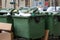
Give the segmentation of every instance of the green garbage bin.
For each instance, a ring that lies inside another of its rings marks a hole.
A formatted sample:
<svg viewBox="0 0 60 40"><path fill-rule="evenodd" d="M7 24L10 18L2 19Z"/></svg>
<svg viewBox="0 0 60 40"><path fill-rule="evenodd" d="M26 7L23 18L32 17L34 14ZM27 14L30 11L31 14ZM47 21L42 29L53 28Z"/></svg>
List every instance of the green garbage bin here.
<svg viewBox="0 0 60 40"><path fill-rule="evenodd" d="M53 22L54 24L53 20L54 16L53 18L53 13L51 12L41 12L39 13L44 13L45 15L45 30L49 30L49 35L51 36L53 33Z"/></svg>
<svg viewBox="0 0 60 40"><path fill-rule="evenodd" d="M0 14L0 22L2 22L6 23L7 21L6 17L7 18L6 16L1 16Z"/></svg>
<svg viewBox="0 0 60 40"><path fill-rule="evenodd" d="M54 14L54 29L53 30L54 36L60 36L60 14L58 12L55 16Z"/></svg>
<svg viewBox="0 0 60 40"><path fill-rule="evenodd" d="M11 21L13 21L11 19L13 18L9 15L6 15L11 12L12 9L0 9L0 22L4 22L7 23L5 22L12 23Z"/></svg>
<svg viewBox="0 0 60 40"><path fill-rule="evenodd" d="M0 22L5 22L6 24L7 20L7 15L4 14L7 14L7 10L5 9L0 9Z"/></svg>
<svg viewBox="0 0 60 40"><path fill-rule="evenodd" d="M53 36L60 36L60 31L59 31L60 30L60 14L59 13L54 13L53 11L52 15L49 16L48 14L48 18L47 18L48 20L47 20L48 21L48 26L47 29L49 29L50 30L50 35L53 35ZM49 13L48 13L49 14Z"/></svg>
<svg viewBox="0 0 60 40"><path fill-rule="evenodd" d="M42 36L44 36L44 31L45 29L44 26L45 26L45 24L44 21L46 21L44 20L44 15L39 15L39 16L12 16L14 21L14 32L16 37L24 37L24 38L28 38L29 40L31 37L32 39L41 38ZM36 18L37 17L37 18ZM36 20L37 19L37 20Z"/></svg>
<svg viewBox="0 0 60 40"><path fill-rule="evenodd" d="M45 30L49 30L49 35L52 35L53 33L53 13L51 13L47 12L45 18Z"/></svg>

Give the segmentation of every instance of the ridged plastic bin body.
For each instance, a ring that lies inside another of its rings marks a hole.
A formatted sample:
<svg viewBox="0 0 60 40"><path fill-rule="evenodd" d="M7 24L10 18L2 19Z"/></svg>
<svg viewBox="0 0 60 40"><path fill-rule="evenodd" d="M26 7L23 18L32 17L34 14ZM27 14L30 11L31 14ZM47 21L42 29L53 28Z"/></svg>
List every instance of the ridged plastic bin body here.
<svg viewBox="0 0 60 40"><path fill-rule="evenodd" d="M6 9L8 8L3 8L1 9L0 10L0 22L4 22L7 23L5 22L12 23L12 19L11 21L12 18L11 15L7 15L8 11L10 14L13 9L11 8Z"/></svg>
<svg viewBox="0 0 60 40"><path fill-rule="evenodd" d="M12 23L13 21L11 16L7 15L0 15L0 22L8 23Z"/></svg>
<svg viewBox="0 0 60 40"><path fill-rule="evenodd" d="M45 19L44 21L44 17L40 17L40 19L39 23L36 23L34 17L19 17L13 16L14 24L14 28L15 36L19 37L30 38L34 39L38 38L42 38L40 37L44 36L44 29L45 31L44 25L45 27L44 23Z"/></svg>
<svg viewBox="0 0 60 40"><path fill-rule="evenodd" d="M50 13L51 14L47 13L45 19L45 29L48 30L49 30L49 35L52 35L53 33L53 22L54 24L53 19L53 15Z"/></svg>
<svg viewBox="0 0 60 40"><path fill-rule="evenodd" d="M60 36L60 14L56 14L56 16L53 12L52 15L48 15L47 17L47 21L46 26L48 26L44 28L47 29L49 30L49 35L58 36ZM49 13L48 12L48 14L49 14ZM54 15L53 16L53 14L54 14Z"/></svg>
<svg viewBox="0 0 60 40"><path fill-rule="evenodd" d="M54 17L54 28L53 32L55 36L60 36L60 14L56 14Z"/></svg>
<svg viewBox="0 0 60 40"><path fill-rule="evenodd" d="M6 23L7 21L7 16L0 15L0 22L2 22Z"/></svg>

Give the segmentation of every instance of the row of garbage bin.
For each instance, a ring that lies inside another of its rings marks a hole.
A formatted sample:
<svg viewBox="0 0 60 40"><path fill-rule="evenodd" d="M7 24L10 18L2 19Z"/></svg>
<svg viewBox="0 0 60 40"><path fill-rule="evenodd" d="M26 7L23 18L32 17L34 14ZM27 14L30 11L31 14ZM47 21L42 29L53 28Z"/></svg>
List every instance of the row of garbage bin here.
<svg viewBox="0 0 60 40"><path fill-rule="evenodd" d="M34 39L43 37L44 36L44 32L47 28L50 32L49 35L60 36L60 30L59 32L60 28L60 14L59 13L53 14L55 13L49 13L45 12L47 13L42 13L36 14L32 13L31 16L22 16L8 15L0 15L0 22L3 22L12 23L13 31L16 37L19 37L30 38ZM2 13L4 13L3 11ZM12 13L11 11L10 13ZM7 11L7 13L8 13L8 12ZM32 14L33 14L33 15L32 16Z"/></svg>

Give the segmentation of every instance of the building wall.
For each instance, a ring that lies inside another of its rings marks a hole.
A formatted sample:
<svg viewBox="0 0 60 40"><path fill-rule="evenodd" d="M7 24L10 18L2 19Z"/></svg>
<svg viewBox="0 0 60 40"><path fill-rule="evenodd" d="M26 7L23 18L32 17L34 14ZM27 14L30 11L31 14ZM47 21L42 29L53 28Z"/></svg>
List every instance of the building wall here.
<svg viewBox="0 0 60 40"><path fill-rule="evenodd" d="M17 9L21 7L25 7L25 0L16 0L16 9Z"/></svg>
<svg viewBox="0 0 60 40"><path fill-rule="evenodd" d="M12 0L6 0L6 2L5 4L5 0L2 0L2 8L11 8L11 7L10 1Z"/></svg>
<svg viewBox="0 0 60 40"><path fill-rule="evenodd" d="M57 4L58 2L58 6L60 6L60 0L58 0Z"/></svg>
<svg viewBox="0 0 60 40"><path fill-rule="evenodd" d="M0 9L2 6L2 0L0 0Z"/></svg>
<svg viewBox="0 0 60 40"><path fill-rule="evenodd" d="M25 0L19 0L19 6L18 4L18 0L16 0L16 8L25 7L26 6L30 7L35 6L39 6L43 5L41 6L44 6L44 0L28 0L28 2ZM5 7L5 0L2 0L2 8L11 8L12 7L13 9L14 6L10 4L11 0L7 0L6 5ZM40 5L39 2L42 2L42 4Z"/></svg>
<svg viewBox="0 0 60 40"><path fill-rule="evenodd" d="M30 6L44 6L44 4L45 0L30 0Z"/></svg>
<svg viewBox="0 0 60 40"><path fill-rule="evenodd" d="M55 0L50 0L50 6L54 6L55 4ZM59 6L60 6L60 0L56 0L56 5Z"/></svg>
<svg viewBox="0 0 60 40"><path fill-rule="evenodd" d="M28 0L28 2L25 1L27 0L16 0L16 8L19 9L17 8L28 6L28 7L37 6L43 6L44 8L45 4L45 0ZM7 0L6 3L6 7L5 4L5 0L2 0L2 3L1 0L0 1L0 8L2 6L2 8L13 8L14 6L10 4L11 0ZM51 1L53 0L49 0L50 6L52 6L52 2L53 3L55 3ZM60 0L57 0L57 3L59 7L60 5ZM40 3L41 1L41 5ZM18 2L19 2L19 3L18 4ZM2 4L3 5L1 5L1 4ZM53 5L54 5L55 4L53 4Z"/></svg>
<svg viewBox="0 0 60 40"><path fill-rule="evenodd" d="M25 0L20 0L20 7L25 7Z"/></svg>
<svg viewBox="0 0 60 40"><path fill-rule="evenodd" d="M21 7L25 7L25 0L16 0L16 9L17 9Z"/></svg>
<svg viewBox="0 0 60 40"><path fill-rule="evenodd" d="M5 4L5 0L2 0L2 8L15 8L13 7L15 6L10 4L11 0L7 0L6 2L6 6ZM16 0L16 6L15 4L16 8L25 7L25 0L19 0L19 6L18 4L18 0Z"/></svg>

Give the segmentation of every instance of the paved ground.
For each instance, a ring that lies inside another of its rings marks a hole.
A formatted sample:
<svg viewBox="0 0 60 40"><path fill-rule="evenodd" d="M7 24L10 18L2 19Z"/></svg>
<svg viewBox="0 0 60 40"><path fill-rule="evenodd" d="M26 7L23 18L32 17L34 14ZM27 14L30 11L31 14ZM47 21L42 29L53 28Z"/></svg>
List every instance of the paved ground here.
<svg viewBox="0 0 60 40"><path fill-rule="evenodd" d="M18 38L20 39L13 39L16 40L26 40L22 38Z"/></svg>
<svg viewBox="0 0 60 40"><path fill-rule="evenodd" d="M60 40L60 36L49 36L49 40ZM16 40L29 40L25 38L15 38L17 39L13 39ZM35 40L43 40L44 37L41 38L43 39L38 38L40 39L33 39Z"/></svg>
<svg viewBox="0 0 60 40"><path fill-rule="evenodd" d="M51 37L51 38L49 38L49 40L60 40L60 38L57 37L55 38L55 37L54 38ZM18 38L13 40L27 40L23 38ZM40 40L40 39L36 39L36 40ZM42 39L41 39L42 40Z"/></svg>

